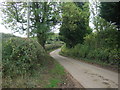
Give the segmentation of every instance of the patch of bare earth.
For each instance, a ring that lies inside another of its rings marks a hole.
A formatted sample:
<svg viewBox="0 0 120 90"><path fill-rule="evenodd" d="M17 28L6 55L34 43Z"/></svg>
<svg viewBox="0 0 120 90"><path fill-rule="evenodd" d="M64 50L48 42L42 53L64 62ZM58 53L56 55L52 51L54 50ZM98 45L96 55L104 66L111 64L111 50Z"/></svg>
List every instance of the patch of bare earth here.
<svg viewBox="0 0 120 90"><path fill-rule="evenodd" d="M64 83L60 83L59 86L61 88L84 88L77 80L73 78L71 74L65 70L66 72L66 76L62 79L64 79Z"/></svg>

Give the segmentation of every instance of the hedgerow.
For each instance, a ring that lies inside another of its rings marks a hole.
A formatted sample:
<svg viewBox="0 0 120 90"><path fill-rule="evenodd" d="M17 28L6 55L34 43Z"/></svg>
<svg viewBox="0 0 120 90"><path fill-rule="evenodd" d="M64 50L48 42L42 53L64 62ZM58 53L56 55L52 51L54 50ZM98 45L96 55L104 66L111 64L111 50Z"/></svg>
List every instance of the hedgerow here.
<svg viewBox="0 0 120 90"><path fill-rule="evenodd" d="M67 45L63 47L61 52L69 56L89 59L94 61L106 63L111 65L120 66L120 59L119 55L120 49L119 34L120 36L119 31L115 25L108 22L101 18L98 19L99 24L98 27L99 27L96 31L91 33L91 34L86 35L84 38L84 41L81 45L80 43L76 45L72 48L67 47Z"/></svg>
<svg viewBox="0 0 120 90"><path fill-rule="evenodd" d="M5 39L7 40L3 41L2 53L2 57L3 73L3 78L8 76L13 77L19 76L20 75L24 75L29 73L30 74L34 73L35 70L38 70L36 69L41 67L40 66L47 64L47 61L45 61L46 59L45 54L46 56L45 50L41 47L39 43L35 41L30 39L26 39L15 37L16 38Z"/></svg>

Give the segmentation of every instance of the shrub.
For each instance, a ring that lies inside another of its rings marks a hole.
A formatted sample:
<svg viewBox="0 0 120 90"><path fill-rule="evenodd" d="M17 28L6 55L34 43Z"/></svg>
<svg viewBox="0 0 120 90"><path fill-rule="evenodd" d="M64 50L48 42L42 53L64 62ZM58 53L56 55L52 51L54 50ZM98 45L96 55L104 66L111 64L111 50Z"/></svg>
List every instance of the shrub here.
<svg viewBox="0 0 120 90"><path fill-rule="evenodd" d="M95 59L95 54L96 54L95 50L90 50L90 53L88 53L87 58L90 59Z"/></svg>
<svg viewBox="0 0 120 90"><path fill-rule="evenodd" d="M40 45L38 42L28 39L16 38L18 37L14 38L6 39L6 41L3 41L3 47L2 52L3 58L2 56L3 70L3 77L10 76L10 77L14 77L19 75L23 75L27 73L28 73L32 74L34 71L35 70L41 66L46 64L47 62L45 61L46 57L45 56L46 54L44 50Z"/></svg>
<svg viewBox="0 0 120 90"><path fill-rule="evenodd" d="M64 49L63 53L67 54L65 55L75 56L75 57L91 59L97 61L99 60L100 62L114 65L120 65L120 59L119 54L120 50L119 45L119 31L116 27L115 25L105 21L104 19L98 17L98 25L95 32L94 32L90 34L85 36L84 39L84 43L80 44L79 42L74 48L67 48L67 51L65 48L67 47L64 47ZM77 41L77 38L76 39Z"/></svg>
<svg viewBox="0 0 120 90"><path fill-rule="evenodd" d="M114 64L115 66L115 64L120 66L120 56L119 58L120 49L116 50L118 49L114 49L110 51L109 56L109 60L110 64Z"/></svg>
<svg viewBox="0 0 120 90"><path fill-rule="evenodd" d="M61 44L49 44L45 45L45 47L46 51L50 51L61 47L63 45Z"/></svg>
<svg viewBox="0 0 120 90"><path fill-rule="evenodd" d="M73 48L68 48L64 45L61 50L61 53L64 55L72 56L73 57L86 58L92 60L98 60L102 62L114 65L120 65L120 61L119 52L120 50L118 49L119 50L115 49L112 49L114 50L107 48L92 48L91 50L90 46L79 44L77 45Z"/></svg>

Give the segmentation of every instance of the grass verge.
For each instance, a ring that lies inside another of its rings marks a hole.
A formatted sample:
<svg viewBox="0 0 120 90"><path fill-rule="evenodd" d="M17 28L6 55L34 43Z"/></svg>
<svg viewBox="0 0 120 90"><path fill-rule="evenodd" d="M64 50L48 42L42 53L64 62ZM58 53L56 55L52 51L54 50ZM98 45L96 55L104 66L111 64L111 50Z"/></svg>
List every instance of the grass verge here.
<svg viewBox="0 0 120 90"><path fill-rule="evenodd" d="M52 62L49 62L46 66L42 66L38 69L35 71L34 72L32 75L27 73L26 74L22 76L21 75L19 76L18 74L18 77L12 78L8 77L4 78L3 79L2 87L5 88L59 88L61 84L66 83L68 82L66 80L67 76L66 78L66 73L63 67L56 61L52 58L47 56L47 58Z"/></svg>
<svg viewBox="0 0 120 90"><path fill-rule="evenodd" d="M63 56L72 58L80 61L83 62L87 63L100 67L110 70L116 72L120 71L120 67L119 67L115 65L111 65L105 62L103 62L99 60L95 59L97 60L95 60L84 58L78 57L71 55L68 54L61 51L61 52L58 53Z"/></svg>
<svg viewBox="0 0 120 90"><path fill-rule="evenodd" d="M66 78L64 78L66 74L66 73L64 69L58 62L54 61L54 65L50 71L49 69L49 73L51 77L47 80L49 80L49 83L43 87L46 88L55 88L59 87L60 82L61 83L62 83L66 82L63 80Z"/></svg>
<svg viewBox="0 0 120 90"><path fill-rule="evenodd" d="M67 78L67 73L66 73L64 68L56 61L46 53L44 49L35 41L30 39L25 39L17 37L13 37L15 38L3 38L6 40L3 40L3 55L2 62L3 60L2 67L3 65L2 78L2 88L58 88L62 86L60 85L64 85L64 88L65 87L69 87L69 85L73 85L75 83L72 83L68 85L67 84L65 85L63 84L65 83L69 83L66 78ZM54 50L53 48L52 50Z"/></svg>

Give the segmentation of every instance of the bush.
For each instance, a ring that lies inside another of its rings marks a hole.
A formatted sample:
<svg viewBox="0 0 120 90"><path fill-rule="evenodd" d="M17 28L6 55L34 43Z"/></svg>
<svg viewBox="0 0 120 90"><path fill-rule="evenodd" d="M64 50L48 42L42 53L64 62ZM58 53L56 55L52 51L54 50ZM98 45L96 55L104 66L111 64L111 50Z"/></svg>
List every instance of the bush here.
<svg viewBox="0 0 120 90"><path fill-rule="evenodd" d="M111 64L115 64L119 66L120 66L120 59L119 55L120 53L120 49L116 50L118 49L114 49L110 51L109 56L109 61Z"/></svg>
<svg viewBox="0 0 120 90"><path fill-rule="evenodd" d="M82 58L84 58L92 60L98 60L104 63L115 65L120 65L120 61L119 54L120 49L119 52L117 49L112 49L114 50L107 48L92 48L91 50L90 46L79 44L77 45L73 48L68 48L64 45L61 50L61 53L64 55L75 57Z"/></svg>
<svg viewBox="0 0 120 90"><path fill-rule="evenodd" d="M59 44L46 44L45 46L45 50L49 52L56 49L61 47L63 44L57 43Z"/></svg>
<svg viewBox="0 0 120 90"><path fill-rule="evenodd" d="M95 59L95 53L97 53L93 50L91 50L89 54L88 52L87 58L90 59Z"/></svg>
<svg viewBox="0 0 120 90"><path fill-rule="evenodd" d="M119 41L119 31L116 27L115 25L105 21L105 20L99 17L97 17L98 21L97 27L99 28L96 28L96 32L94 32L90 34L85 36L84 39L84 43L80 44L80 43L74 46L76 47L72 48L69 48L63 47L64 51L62 53L66 54L66 55L75 57L91 59L95 61L96 61L109 64L114 65L120 66L120 59L119 54L120 50L119 45L120 44ZM78 39L77 37L76 40Z"/></svg>
<svg viewBox="0 0 120 90"><path fill-rule="evenodd" d="M46 54L44 50L40 45L38 42L28 39L16 38L18 37L14 38L6 39L6 41L3 41L3 47L2 52L3 58L2 56L3 70L3 77L10 76L10 77L14 77L19 75L23 75L27 73L28 73L32 74L34 71L35 70L41 66L46 64L47 62L45 61L46 57L45 56Z"/></svg>

